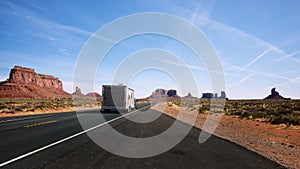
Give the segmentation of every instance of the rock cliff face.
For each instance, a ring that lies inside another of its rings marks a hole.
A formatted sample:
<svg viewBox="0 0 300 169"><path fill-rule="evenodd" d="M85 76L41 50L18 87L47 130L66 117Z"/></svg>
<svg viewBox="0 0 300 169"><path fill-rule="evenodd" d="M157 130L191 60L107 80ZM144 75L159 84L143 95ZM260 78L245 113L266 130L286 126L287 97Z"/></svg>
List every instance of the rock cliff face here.
<svg viewBox="0 0 300 169"><path fill-rule="evenodd" d="M20 84L37 85L35 86L50 88L55 89L59 89L63 90L62 83L59 79L49 75L39 74L38 74L33 70L35 69L28 68L24 68L19 66L15 66L11 71L9 77L8 82L13 83Z"/></svg>
<svg viewBox="0 0 300 169"><path fill-rule="evenodd" d="M163 89L155 89L157 90L153 91L150 97L150 98L154 99L165 98L167 97L167 90Z"/></svg>
<svg viewBox="0 0 300 169"><path fill-rule="evenodd" d="M41 97L45 98L50 97L70 97L70 94L64 91L62 82L57 78L49 75L39 74L38 74L33 70L35 69L21 67L19 66L15 66L11 71L9 75L9 79L3 82L0 82L0 97L12 97L10 98L22 97L41 98Z"/></svg>

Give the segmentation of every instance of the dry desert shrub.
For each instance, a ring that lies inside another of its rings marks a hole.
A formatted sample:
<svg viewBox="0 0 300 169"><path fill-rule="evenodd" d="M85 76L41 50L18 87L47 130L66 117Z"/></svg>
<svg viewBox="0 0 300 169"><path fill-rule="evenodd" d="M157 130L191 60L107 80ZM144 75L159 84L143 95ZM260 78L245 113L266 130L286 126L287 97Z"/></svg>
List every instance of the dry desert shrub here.
<svg viewBox="0 0 300 169"><path fill-rule="evenodd" d="M212 102L208 99L201 99L187 100L183 99L179 100L168 100L168 104L174 104L179 106L188 107L197 107L199 113L204 114L209 113L213 105L215 111L216 110L224 113L225 115L238 117L242 119L259 119L262 121L268 122L272 124L300 125L300 100L226 100L224 108L221 102L216 101Z"/></svg>
<svg viewBox="0 0 300 169"><path fill-rule="evenodd" d="M86 97L82 97L83 98L31 98L1 98L0 101L0 113L4 113L6 114L10 113L12 114L16 112L33 112L37 110L56 110L60 108L64 108L83 107L90 107L95 106L100 107L101 105L101 99L98 99Z"/></svg>

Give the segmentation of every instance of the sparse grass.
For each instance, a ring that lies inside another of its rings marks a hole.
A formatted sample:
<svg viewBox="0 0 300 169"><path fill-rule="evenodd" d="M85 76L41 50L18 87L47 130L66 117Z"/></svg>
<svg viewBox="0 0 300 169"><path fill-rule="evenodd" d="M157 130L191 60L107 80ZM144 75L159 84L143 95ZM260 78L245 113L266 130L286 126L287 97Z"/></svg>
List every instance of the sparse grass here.
<svg viewBox="0 0 300 169"><path fill-rule="evenodd" d="M225 111L225 115L233 116L237 116L241 118L251 119L255 119L260 118L272 124L279 124L296 125L300 125L300 100L283 100L285 101L279 100L266 101L264 100L231 100L226 102Z"/></svg>
<svg viewBox="0 0 300 169"><path fill-rule="evenodd" d="M216 112L223 112L225 115L238 117L242 119L260 119L263 121L273 124L300 125L300 100L273 100L269 101L263 100L227 100L225 106L223 107L221 102L216 101L213 106L211 105L211 101L206 99L198 99L190 100L182 99L181 101L177 99L178 100L168 100L168 102L173 102L171 103L179 106L192 107L198 105L198 113L209 113L212 106L215 108L213 109L218 111Z"/></svg>

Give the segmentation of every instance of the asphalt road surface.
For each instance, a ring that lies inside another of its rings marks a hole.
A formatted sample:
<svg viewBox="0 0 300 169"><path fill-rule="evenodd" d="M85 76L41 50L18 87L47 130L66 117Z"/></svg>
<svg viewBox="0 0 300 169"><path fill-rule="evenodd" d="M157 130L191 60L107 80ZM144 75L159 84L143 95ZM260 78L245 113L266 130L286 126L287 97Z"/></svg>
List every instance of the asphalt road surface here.
<svg viewBox="0 0 300 169"><path fill-rule="evenodd" d="M111 126L119 132L132 137L147 137L154 136L164 131L173 124L174 119L162 114L155 120L149 123L135 123L117 114L104 114L106 121L118 118L112 122L99 121L96 117L100 111L98 110L91 110L78 113L74 112L35 116L4 118L0 118L0 165L4 168L45 168L49 169L70 168L91 168L120 169L124 168L137 169L147 168L152 169L168 168L172 169L181 168L195 169L204 168L224 169L228 168L233 169L263 169L275 169L284 167L256 153L250 151L240 146L226 140L213 136L209 140L202 144L198 144L198 138L201 131L196 128L192 128L188 135L177 145L170 150L162 154L146 158L129 158L118 156L106 151L93 142L84 132L78 120L77 116L84 117L85 122L92 127L99 126L88 132L96 132L101 129L101 124ZM156 115L161 113L150 109L142 112L131 112L130 116L138 116L142 113ZM111 131L102 131L98 134L104 136ZM181 123L182 127L187 124Z"/></svg>

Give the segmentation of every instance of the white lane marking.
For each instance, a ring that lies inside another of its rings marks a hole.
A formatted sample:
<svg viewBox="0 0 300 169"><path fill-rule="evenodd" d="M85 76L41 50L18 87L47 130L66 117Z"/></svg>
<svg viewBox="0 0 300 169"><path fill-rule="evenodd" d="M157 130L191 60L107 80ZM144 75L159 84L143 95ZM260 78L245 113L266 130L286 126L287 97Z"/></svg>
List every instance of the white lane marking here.
<svg viewBox="0 0 300 169"><path fill-rule="evenodd" d="M124 115L122 115L120 116L105 122L93 127L78 133L70 136L63 139L50 144L35 150L22 155L7 161L0 164L0 167L2 167L6 165L21 159L36 153L51 147L66 141L78 136L95 129L109 123L124 117L129 115L133 113L138 111L139 110L134 110L136 111L133 111Z"/></svg>
<svg viewBox="0 0 300 169"><path fill-rule="evenodd" d="M41 118L54 116L56 115L40 115L42 116L37 116L22 118L11 119L0 121L0 125L2 123L12 122L17 121L27 120L30 119Z"/></svg>

